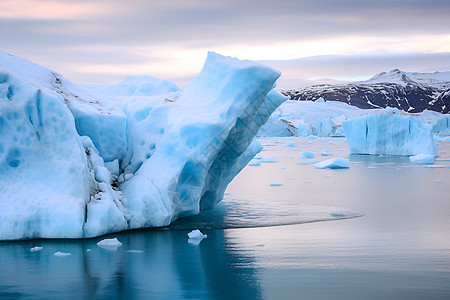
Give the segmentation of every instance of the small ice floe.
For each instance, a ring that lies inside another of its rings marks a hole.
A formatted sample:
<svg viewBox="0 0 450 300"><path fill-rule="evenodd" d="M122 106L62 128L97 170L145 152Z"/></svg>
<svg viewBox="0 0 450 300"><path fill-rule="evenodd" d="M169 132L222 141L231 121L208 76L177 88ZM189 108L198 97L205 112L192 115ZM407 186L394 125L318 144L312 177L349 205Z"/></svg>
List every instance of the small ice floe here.
<svg viewBox="0 0 450 300"><path fill-rule="evenodd" d="M71 255L71 253L67 253L58 251L54 253L54 256L61 257L66 257Z"/></svg>
<svg viewBox="0 0 450 300"><path fill-rule="evenodd" d="M427 168L445 168L445 166L441 165L427 165L423 167Z"/></svg>
<svg viewBox="0 0 450 300"><path fill-rule="evenodd" d="M279 161L273 157L265 157L261 159L260 162L263 163L275 163Z"/></svg>
<svg viewBox="0 0 450 300"><path fill-rule="evenodd" d="M88 248L86 251L87 252L91 252L92 250Z"/></svg>
<svg viewBox="0 0 450 300"><path fill-rule="evenodd" d="M44 247L36 246L32 248L31 247L30 252L37 252L42 250L43 248Z"/></svg>
<svg viewBox="0 0 450 300"><path fill-rule="evenodd" d="M307 180L305 181L303 182L305 183L312 183L314 181Z"/></svg>
<svg viewBox="0 0 450 300"><path fill-rule="evenodd" d="M375 169L379 167L376 166L368 166L369 169Z"/></svg>
<svg viewBox="0 0 450 300"><path fill-rule="evenodd" d="M298 165L306 165L310 164L310 161L306 160L301 160L295 163Z"/></svg>
<svg viewBox="0 0 450 300"><path fill-rule="evenodd" d="M418 155L410 156L409 158L411 163L418 164L433 164L435 159L434 155L428 154L416 154Z"/></svg>
<svg viewBox="0 0 450 300"><path fill-rule="evenodd" d="M327 151L322 151L321 154L321 156L332 156L333 154Z"/></svg>
<svg viewBox="0 0 450 300"><path fill-rule="evenodd" d="M201 231L197 229L192 231L187 234L188 236L188 243L192 244L197 245L205 238L207 238L207 235L202 233L201 232Z"/></svg>
<svg viewBox="0 0 450 300"><path fill-rule="evenodd" d="M293 141L289 141L285 143L284 146L285 147L295 147L296 146L294 142Z"/></svg>
<svg viewBox="0 0 450 300"><path fill-rule="evenodd" d="M351 215L352 214L347 212L341 211L334 211L330 213L330 216L335 217L346 217Z"/></svg>
<svg viewBox="0 0 450 300"><path fill-rule="evenodd" d="M279 183L270 183L270 186L274 186L272 187L279 186L283 186L283 184Z"/></svg>
<svg viewBox="0 0 450 300"><path fill-rule="evenodd" d="M305 151L300 154L300 158L313 158L315 157L314 153L313 153L309 151Z"/></svg>
<svg viewBox="0 0 450 300"><path fill-rule="evenodd" d="M311 140L315 140L319 137L312 135L310 135L306 137L306 139Z"/></svg>
<svg viewBox="0 0 450 300"><path fill-rule="evenodd" d="M442 180L435 180L434 183L442 183Z"/></svg>
<svg viewBox="0 0 450 300"><path fill-rule="evenodd" d="M132 253L144 253L144 251L142 250L128 250L125 252Z"/></svg>
<svg viewBox="0 0 450 300"><path fill-rule="evenodd" d="M120 247L122 246L122 243L116 238L112 238L114 239L104 239L97 243L97 247L98 246L105 249L115 251Z"/></svg>
<svg viewBox="0 0 450 300"><path fill-rule="evenodd" d="M336 157L338 158L335 158L324 161L319 162L314 164L313 166L319 169L326 169L324 168L332 169L336 169L349 168L349 159L347 159L340 157Z"/></svg>
<svg viewBox="0 0 450 300"><path fill-rule="evenodd" d="M258 159L252 159L248 164L248 166L260 166L261 164L260 160Z"/></svg>

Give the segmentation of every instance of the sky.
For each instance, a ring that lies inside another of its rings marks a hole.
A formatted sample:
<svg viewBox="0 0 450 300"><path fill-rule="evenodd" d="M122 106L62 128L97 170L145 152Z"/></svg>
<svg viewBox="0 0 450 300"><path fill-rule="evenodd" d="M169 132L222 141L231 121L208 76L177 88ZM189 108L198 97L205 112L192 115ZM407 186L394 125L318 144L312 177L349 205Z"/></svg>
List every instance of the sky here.
<svg viewBox="0 0 450 300"><path fill-rule="evenodd" d="M118 82L126 75L149 75L173 81L182 88L200 71L208 51L214 51L224 55L259 61L281 71L282 75L279 81L279 88L294 88L306 82L327 78L339 80L365 80L377 73L397 68L406 71L430 72L450 70L450 0L279 0L275 1L261 0L78 0L0 0L0 50L23 57L50 68L79 84L95 83L99 84Z"/></svg>

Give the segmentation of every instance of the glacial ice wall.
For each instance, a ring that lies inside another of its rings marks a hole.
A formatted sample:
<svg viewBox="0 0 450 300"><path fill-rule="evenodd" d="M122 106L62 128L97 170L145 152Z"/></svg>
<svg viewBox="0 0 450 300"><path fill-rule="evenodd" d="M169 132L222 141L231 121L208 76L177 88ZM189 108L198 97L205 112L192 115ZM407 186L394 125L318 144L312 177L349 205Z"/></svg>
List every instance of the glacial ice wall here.
<svg viewBox="0 0 450 300"><path fill-rule="evenodd" d="M0 52L0 210L2 214L0 221L0 240L35 238L76 238L91 237L132 228L167 225L177 218L198 213L202 209L212 208L221 200L226 187L232 179L262 147L254 138L259 128L286 98L273 89L280 73L263 65L210 53L200 74L183 90L164 95L108 97L93 94L76 86L59 74L26 60Z"/></svg>
<svg viewBox="0 0 450 300"><path fill-rule="evenodd" d="M438 156L438 151L432 135L432 125L423 121L420 116L413 115L383 112L365 115L350 119L343 122L343 126L347 140L349 144L351 154L391 155L407 155L426 154Z"/></svg>

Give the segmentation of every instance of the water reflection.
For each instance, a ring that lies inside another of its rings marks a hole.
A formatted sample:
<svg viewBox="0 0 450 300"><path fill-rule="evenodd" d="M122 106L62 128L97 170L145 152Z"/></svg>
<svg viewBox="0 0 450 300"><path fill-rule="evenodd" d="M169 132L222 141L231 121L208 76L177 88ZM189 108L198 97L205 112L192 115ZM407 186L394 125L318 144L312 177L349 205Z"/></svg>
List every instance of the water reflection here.
<svg viewBox="0 0 450 300"><path fill-rule="evenodd" d="M70 241L54 240L42 240L0 243L0 299L24 297L29 298L60 299L66 295L81 299L149 298L166 299L254 299L261 298L261 289L257 271L253 266L253 257L234 250L232 246L228 245L223 230L214 230L198 245L192 245L187 242L186 231L139 231L123 233L114 235L124 244L116 252L100 248L96 244L100 239ZM53 256L56 251L69 252L71 256L63 257ZM38 245L44 248L38 252L30 252L30 248Z"/></svg>

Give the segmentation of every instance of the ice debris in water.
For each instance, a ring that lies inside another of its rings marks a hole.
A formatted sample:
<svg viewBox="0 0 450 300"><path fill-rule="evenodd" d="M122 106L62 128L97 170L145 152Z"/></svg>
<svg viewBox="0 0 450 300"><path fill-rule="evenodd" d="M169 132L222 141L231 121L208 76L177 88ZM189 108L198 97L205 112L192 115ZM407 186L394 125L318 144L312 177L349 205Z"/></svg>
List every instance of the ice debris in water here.
<svg viewBox="0 0 450 300"><path fill-rule="evenodd" d="M324 168L334 169L349 168L350 164L349 163L349 159L341 158L342 157L339 157L331 159L328 160L319 162L314 164L313 166L319 169L326 169Z"/></svg>
<svg viewBox="0 0 450 300"><path fill-rule="evenodd" d="M293 141L289 141L285 143L284 146L285 147L295 147L295 143Z"/></svg>
<svg viewBox="0 0 450 300"><path fill-rule="evenodd" d="M270 186L274 186L272 187L279 186L283 186L283 184L279 183L270 183Z"/></svg>
<svg viewBox="0 0 450 300"><path fill-rule="evenodd" d="M192 231L187 234L188 236L188 243L192 244L197 245L205 238L207 238L207 235L202 233L200 230L197 229Z"/></svg>
<svg viewBox="0 0 450 300"><path fill-rule="evenodd" d="M333 154L327 151L322 151L321 154L321 156L332 156Z"/></svg>
<svg viewBox="0 0 450 300"><path fill-rule="evenodd" d="M44 247L36 246L32 248L31 247L30 252L37 252L42 250L43 248Z"/></svg>
<svg viewBox="0 0 450 300"><path fill-rule="evenodd" d="M276 158L272 157L264 157L259 161L262 163L275 163L279 161Z"/></svg>
<svg viewBox="0 0 450 300"><path fill-rule="evenodd" d="M418 164L433 164L435 159L434 155L426 154L416 154L418 155L410 156L409 158L411 163Z"/></svg>
<svg viewBox="0 0 450 300"><path fill-rule="evenodd" d="M341 211L334 211L330 213L331 216L336 217L345 217L350 215L349 213Z"/></svg>
<svg viewBox="0 0 450 300"><path fill-rule="evenodd" d="M58 251L54 253L54 256L60 257L64 257L72 255L70 254L72 253L67 253Z"/></svg>
<svg viewBox="0 0 450 300"><path fill-rule="evenodd" d="M117 238L114 238L110 239L104 239L97 243L97 246L101 247L105 249L111 250L115 250L119 247L123 245L122 244Z"/></svg>
<svg viewBox="0 0 450 300"><path fill-rule="evenodd" d="M300 154L300 158L313 158L315 157L314 153L313 153L309 151L305 151Z"/></svg>
<svg viewBox="0 0 450 300"><path fill-rule="evenodd" d="M248 164L248 166L260 166L261 164L260 160L258 159L252 159Z"/></svg>

